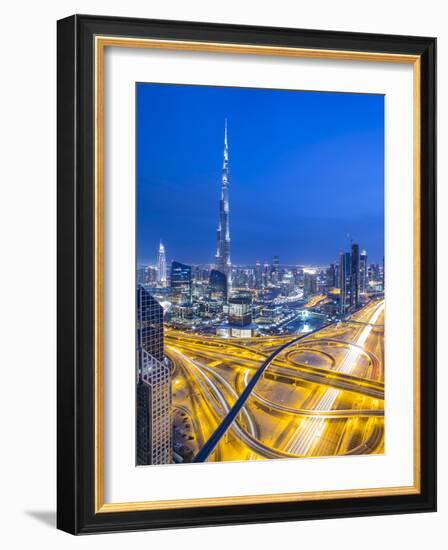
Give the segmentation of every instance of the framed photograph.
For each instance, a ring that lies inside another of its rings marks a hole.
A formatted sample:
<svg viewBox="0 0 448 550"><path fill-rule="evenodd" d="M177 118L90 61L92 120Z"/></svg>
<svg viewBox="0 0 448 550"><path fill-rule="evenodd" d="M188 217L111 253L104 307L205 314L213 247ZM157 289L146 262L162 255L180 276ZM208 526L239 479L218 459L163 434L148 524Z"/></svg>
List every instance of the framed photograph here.
<svg viewBox="0 0 448 550"><path fill-rule="evenodd" d="M58 22L58 527L72 534L432 511L436 510L435 406L436 326L435 143L435 38L429 38L75 15Z"/></svg>

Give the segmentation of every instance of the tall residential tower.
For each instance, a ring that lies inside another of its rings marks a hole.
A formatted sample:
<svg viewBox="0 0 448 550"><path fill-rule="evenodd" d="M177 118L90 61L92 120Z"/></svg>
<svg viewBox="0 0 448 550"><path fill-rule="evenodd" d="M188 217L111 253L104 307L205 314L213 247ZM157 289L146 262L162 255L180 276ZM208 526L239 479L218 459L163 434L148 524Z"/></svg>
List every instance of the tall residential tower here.
<svg viewBox="0 0 448 550"><path fill-rule="evenodd" d="M221 187L221 194L219 206L219 220L217 234L216 269L225 274L227 281L227 286L230 290L232 280L231 271L230 244L229 209L229 201L228 188L229 180L228 157L227 121L227 120L226 118L225 122L224 145L224 152Z"/></svg>
<svg viewBox="0 0 448 550"><path fill-rule="evenodd" d="M159 247L158 259L157 270L158 268L157 275L157 282L162 286L166 286L167 280L167 273L166 262L165 247L161 241Z"/></svg>
<svg viewBox="0 0 448 550"><path fill-rule="evenodd" d="M358 308L359 304L359 289L360 267L360 263L359 244L352 244L351 249L351 267L350 290L350 306L353 308Z"/></svg>
<svg viewBox="0 0 448 550"><path fill-rule="evenodd" d="M359 266L359 276L360 274L359 288L361 293L365 293L367 290L368 286L367 281L368 283L367 274L367 253L364 249L360 254Z"/></svg>
<svg viewBox="0 0 448 550"><path fill-rule="evenodd" d="M340 254L339 277L340 299L340 314L343 315L346 313L349 308L350 303L351 273L351 254L348 252Z"/></svg>

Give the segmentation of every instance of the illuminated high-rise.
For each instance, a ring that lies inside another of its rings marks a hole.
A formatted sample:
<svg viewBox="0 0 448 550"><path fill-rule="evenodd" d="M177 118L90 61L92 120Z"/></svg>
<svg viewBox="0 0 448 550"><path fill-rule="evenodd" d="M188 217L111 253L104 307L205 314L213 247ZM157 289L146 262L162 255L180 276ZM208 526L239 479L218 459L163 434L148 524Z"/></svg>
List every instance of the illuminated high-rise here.
<svg viewBox="0 0 448 550"><path fill-rule="evenodd" d="M228 156L227 120L227 118L225 122L224 143L224 149L222 175L221 184L221 193L219 205L219 218L217 234L217 246L215 266L217 270L225 274L227 281L227 287L230 289L232 281L230 250L230 237L229 214L229 196L228 191L229 179Z"/></svg>
<svg viewBox="0 0 448 550"><path fill-rule="evenodd" d="M368 269L367 262L367 253L364 249L360 254L359 267L359 276L360 278L359 283L359 287L361 294L367 291L368 284L367 269Z"/></svg>
<svg viewBox="0 0 448 550"><path fill-rule="evenodd" d="M255 288L260 289L262 288L262 278L263 280L262 273L262 268L260 260L256 260L255 273Z"/></svg>
<svg viewBox="0 0 448 550"><path fill-rule="evenodd" d="M263 286L267 287L270 284L271 280L271 267L269 263L265 263L263 267L263 275L262 280Z"/></svg>
<svg viewBox="0 0 448 550"><path fill-rule="evenodd" d="M165 248L162 242L160 242L159 248L157 269L158 267L157 277L157 281L160 286L166 286L167 280L167 274L166 261Z"/></svg>
<svg viewBox="0 0 448 550"><path fill-rule="evenodd" d="M242 327L248 325L252 322L252 297L248 294L246 295L242 295L234 296L229 299L229 323L233 324L237 326Z"/></svg>
<svg viewBox="0 0 448 550"><path fill-rule="evenodd" d="M276 254L273 258L271 269L271 281L275 284L279 281L280 261L279 256L277 255Z"/></svg>
<svg viewBox="0 0 448 550"><path fill-rule="evenodd" d="M303 291L303 297L306 299L317 293L317 272L310 270L304 270Z"/></svg>
<svg viewBox="0 0 448 550"><path fill-rule="evenodd" d="M171 374L170 367L166 364L164 356L163 308L151 294L142 286L138 284L136 294L137 313L136 326L137 331L136 346L137 363L136 376L137 380L136 397L136 465L161 464L168 464L172 462L172 426L171 403Z"/></svg>
<svg viewBox="0 0 448 550"><path fill-rule="evenodd" d="M341 253L340 256L339 275L340 301L339 306L339 310L342 315L346 313L349 307L351 279L351 256L349 252L345 253Z"/></svg>
<svg viewBox="0 0 448 550"><path fill-rule="evenodd" d="M359 283L360 267L360 263L359 244L352 244L351 249L351 262L350 285L350 308L357 308L359 305Z"/></svg>
<svg viewBox="0 0 448 550"><path fill-rule="evenodd" d="M181 305L193 302L192 301L192 275L191 266L186 265L176 261L173 261L171 265L171 275L170 279L171 289L171 299L173 303Z"/></svg>

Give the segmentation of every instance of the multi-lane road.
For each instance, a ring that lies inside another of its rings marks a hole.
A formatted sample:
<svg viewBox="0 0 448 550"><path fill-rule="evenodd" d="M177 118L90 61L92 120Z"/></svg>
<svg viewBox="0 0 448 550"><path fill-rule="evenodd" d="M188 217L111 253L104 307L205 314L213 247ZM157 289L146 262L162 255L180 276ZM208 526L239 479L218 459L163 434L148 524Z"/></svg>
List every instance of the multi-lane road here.
<svg viewBox="0 0 448 550"><path fill-rule="evenodd" d="M372 302L342 322L335 323L286 346L272 361L254 388L235 420L209 456L210 461L259 459L289 457L303 457L382 453L384 449L384 300ZM215 431L264 361L277 349L295 339L297 335L262 337L246 339L225 339L185 333L167 328L165 335L165 350L173 365L173 403L176 419L182 419L183 444L193 457Z"/></svg>

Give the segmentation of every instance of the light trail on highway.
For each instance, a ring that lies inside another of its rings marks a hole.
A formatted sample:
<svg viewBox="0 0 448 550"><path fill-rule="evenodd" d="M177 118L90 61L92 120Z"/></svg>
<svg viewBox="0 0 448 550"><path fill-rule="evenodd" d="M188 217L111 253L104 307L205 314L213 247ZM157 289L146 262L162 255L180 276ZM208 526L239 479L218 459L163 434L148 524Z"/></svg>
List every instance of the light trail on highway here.
<svg viewBox="0 0 448 550"><path fill-rule="evenodd" d="M289 453L267 447L261 442L257 440L257 429L251 417L244 407L241 412L246 418L248 422L249 430L247 431L238 420L233 424L231 429L240 440L245 443L250 450L256 452L259 457L266 458L276 458L293 457ZM225 413L229 413L230 407L224 394L211 378L205 375L204 370L204 366L200 366L177 350L171 348L170 352L179 354L185 365L189 365L189 367L195 369L196 375L199 379L199 384L205 383L209 388ZM216 404L210 399L210 403L214 409L215 413L219 415L219 408L216 408ZM238 397L226 382L221 378L225 385L236 398ZM257 458L249 455L248 459Z"/></svg>
<svg viewBox="0 0 448 550"><path fill-rule="evenodd" d="M295 342L296 334L289 335L228 339L183 332L170 328L165 335L167 354L177 366L176 381L187 389L174 395L173 404L198 413L196 425L200 424L203 434L202 441L206 441L225 417L263 361L274 351L285 344L292 343L274 359L225 435L208 459L212 461L243 460L290 457L332 456L340 454L381 453L384 435L383 332L384 301L370 303L347 319L328 326Z"/></svg>
<svg viewBox="0 0 448 550"><path fill-rule="evenodd" d="M325 419L319 418L303 419L296 432L291 438L286 446L286 450L294 454L305 455L310 454L311 448L322 435L325 428ZM370 320L370 324L362 328L360 336L356 338L355 342L357 346L349 345L349 349L344 360L340 366L336 367L340 372L348 374L351 372L360 352L358 346L363 347L371 331L379 316L384 311L384 302L381 302L376 308ZM339 390L333 389L329 389L316 405L315 409L319 411L331 409L339 395Z"/></svg>

